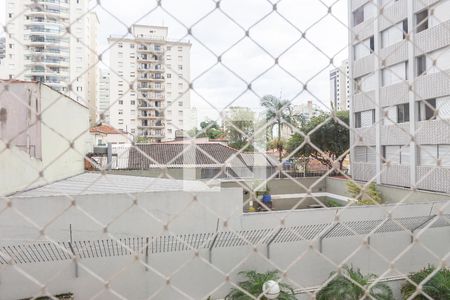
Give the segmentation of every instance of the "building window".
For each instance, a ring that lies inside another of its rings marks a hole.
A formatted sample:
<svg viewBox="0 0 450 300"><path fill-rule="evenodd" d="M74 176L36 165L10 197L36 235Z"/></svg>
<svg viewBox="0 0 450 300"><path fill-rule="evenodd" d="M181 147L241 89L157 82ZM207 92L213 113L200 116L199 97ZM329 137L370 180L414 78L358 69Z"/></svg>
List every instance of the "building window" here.
<svg viewBox="0 0 450 300"><path fill-rule="evenodd" d="M171 77L171 73L167 73L166 75L167 79L170 79Z"/></svg>
<svg viewBox="0 0 450 300"><path fill-rule="evenodd" d="M391 125L396 124L398 120L397 121L398 116L397 111L397 106L391 106L383 109L384 117L384 125Z"/></svg>
<svg viewBox="0 0 450 300"><path fill-rule="evenodd" d="M426 55L421 55L416 58L417 63L415 64L417 65L416 76L419 76L426 73L427 67L427 60Z"/></svg>
<svg viewBox="0 0 450 300"><path fill-rule="evenodd" d="M123 100L119 100L118 103L119 105L123 105Z"/></svg>
<svg viewBox="0 0 450 300"><path fill-rule="evenodd" d="M365 21L366 21L375 15L377 7L373 4L370 2L357 9L353 12L353 25L355 26Z"/></svg>
<svg viewBox="0 0 450 300"><path fill-rule="evenodd" d="M418 33L427 29L428 29L428 9L426 9L416 14L416 33Z"/></svg>
<svg viewBox="0 0 450 300"><path fill-rule="evenodd" d="M368 127L372 126L375 122L375 110L366 110L368 111L364 111L355 113L355 128L361 128Z"/></svg>
<svg viewBox="0 0 450 300"><path fill-rule="evenodd" d="M183 65L178 65L178 70L183 70Z"/></svg>
<svg viewBox="0 0 450 300"><path fill-rule="evenodd" d="M373 36L359 43L354 46L354 59L357 60L367 56L374 52L374 38Z"/></svg>
<svg viewBox="0 0 450 300"><path fill-rule="evenodd" d="M130 44L130 48L133 49L135 48L135 45L134 44Z"/></svg>
<svg viewBox="0 0 450 300"><path fill-rule="evenodd" d="M427 100L420 101L417 103L418 107L418 115L419 121L432 120L436 119L436 99L429 99Z"/></svg>
<svg viewBox="0 0 450 300"><path fill-rule="evenodd" d="M178 102L178 106L181 107L183 106L183 102L179 101L181 102Z"/></svg>
<svg viewBox="0 0 450 300"><path fill-rule="evenodd" d="M362 92L366 92L374 90L376 86L375 85L375 77L373 73L355 79L355 92L357 93Z"/></svg>
<svg viewBox="0 0 450 300"><path fill-rule="evenodd" d="M410 159L409 160L410 154L410 147L408 146L383 146L383 156L385 160L385 161L389 161L391 164L402 165L409 165Z"/></svg>
<svg viewBox="0 0 450 300"><path fill-rule="evenodd" d="M118 115L123 115L123 111L121 110L119 110L118 113Z"/></svg>
<svg viewBox="0 0 450 300"><path fill-rule="evenodd" d="M406 104L402 104L397 106L397 117L398 123L402 123L409 122L410 118L409 117L409 105L408 103Z"/></svg>
<svg viewBox="0 0 450 300"><path fill-rule="evenodd" d="M421 145L419 148L419 164L422 166L436 166L439 159L440 165L444 167L450 167L450 145L444 144L439 145Z"/></svg>
<svg viewBox="0 0 450 300"><path fill-rule="evenodd" d="M407 62L403 62L386 68L382 70L382 85L385 86L393 85L393 84L407 80Z"/></svg>
<svg viewBox="0 0 450 300"><path fill-rule="evenodd" d="M131 100L130 103L131 105L135 105L135 100Z"/></svg>
<svg viewBox="0 0 450 300"><path fill-rule="evenodd" d="M355 26L363 22L364 20L364 7L361 7L357 9L353 12L353 25Z"/></svg>
<svg viewBox="0 0 450 300"><path fill-rule="evenodd" d="M354 152L355 162L371 163L375 163L376 159L376 151L375 147L363 146L357 146L354 148Z"/></svg>
<svg viewBox="0 0 450 300"><path fill-rule="evenodd" d="M405 20L381 32L381 46L384 48L392 45L403 40L406 36L407 30L408 30L407 25L407 21Z"/></svg>

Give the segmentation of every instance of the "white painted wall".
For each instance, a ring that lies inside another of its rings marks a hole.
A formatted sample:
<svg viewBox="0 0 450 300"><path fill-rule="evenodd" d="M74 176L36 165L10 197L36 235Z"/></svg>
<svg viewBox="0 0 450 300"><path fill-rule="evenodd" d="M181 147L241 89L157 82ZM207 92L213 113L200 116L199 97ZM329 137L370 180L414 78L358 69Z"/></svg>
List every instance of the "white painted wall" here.
<svg viewBox="0 0 450 300"><path fill-rule="evenodd" d="M86 107L44 85L36 83L11 83L15 85L22 85L24 89L34 87L38 92L32 96L36 97L41 109L40 139L41 149L41 159L34 159L26 153L14 147L10 149L0 153L0 194L4 195L27 188L44 184L82 173L84 169L84 156L89 150L89 111ZM3 97L12 97L10 93L1 93L0 98L0 104ZM9 113L9 119L14 119L14 110ZM18 98L18 107L23 106ZM42 171L43 179L38 175ZM4 148L4 140L0 146ZM28 99L22 99L26 104ZM73 141L73 147L70 146Z"/></svg>
<svg viewBox="0 0 450 300"><path fill-rule="evenodd" d="M79 277L75 277L75 264L72 260L52 263L21 264L14 266L4 266L0 270L0 299L14 299L39 295L41 288L40 283L51 293L73 292L76 299L89 299L95 295L100 299L115 299L117 295L129 299L147 299L153 295L155 299L205 299L211 294L215 300L227 294L231 286L224 280L228 274L235 283L239 280L236 273L243 270L263 271L277 269L285 271L292 285L297 288L316 286L325 281L331 271L336 270L336 265L344 261L359 267L365 272L383 273L388 270L389 264L409 246L408 251L395 262L393 271L385 275L390 276L417 270L428 263L438 263L422 245L434 252L439 257L444 257L450 249L450 241L441 237L450 235L449 227L428 229L420 237L421 245L411 245L409 232L379 233L372 235L370 247L362 244L363 236L324 239L322 255L318 250L318 241L307 241L271 244L269 261L265 246L232 247L214 248L209 264L209 252L204 248L197 257L193 251L149 254L148 271L145 270L145 257L122 256L81 260L78 265ZM336 209L316 209L301 211L253 214L242 215L242 191L238 187L214 192L197 192L198 202L192 202L193 194L182 192L158 192L152 193L91 195L68 197L60 196L36 198L13 198L14 207L33 220L40 227L46 225L45 231L49 238L67 241L69 237L69 224L72 224L74 240L83 240L97 238L124 237L132 235L146 236L165 233L163 225L170 220L169 229L171 233L215 232L219 215L219 230L224 230L224 220L228 220L229 228L236 230L259 228L279 228L283 219L285 226L330 223L335 219ZM387 206L383 209L374 207L349 207L340 214L341 221L378 219L386 216L386 210L393 209L393 218L430 214L430 204L417 204L398 207ZM39 231L8 208L0 217L0 234L4 242L11 239L16 241L40 239ZM104 231L104 224L109 224L107 235ZM70 206L72 198L76 200L76 206ZM133 200L137 201L139 207L133 206ZM443 213L450 212L447 207Z"/></svg>

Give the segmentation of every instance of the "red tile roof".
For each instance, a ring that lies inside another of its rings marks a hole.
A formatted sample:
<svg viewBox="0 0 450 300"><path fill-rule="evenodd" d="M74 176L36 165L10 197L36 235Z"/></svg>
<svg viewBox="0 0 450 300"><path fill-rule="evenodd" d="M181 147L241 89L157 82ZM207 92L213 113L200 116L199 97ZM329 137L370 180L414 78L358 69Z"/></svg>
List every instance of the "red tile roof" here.
<svg viewBox="0 0 450 300"><path fill-rule="evenodd" d="M101 125L91 128L90 131L92 133L111 134L124 134L124 132L120 130L118 130L111 126L106 124L101 124Z"/></svg>

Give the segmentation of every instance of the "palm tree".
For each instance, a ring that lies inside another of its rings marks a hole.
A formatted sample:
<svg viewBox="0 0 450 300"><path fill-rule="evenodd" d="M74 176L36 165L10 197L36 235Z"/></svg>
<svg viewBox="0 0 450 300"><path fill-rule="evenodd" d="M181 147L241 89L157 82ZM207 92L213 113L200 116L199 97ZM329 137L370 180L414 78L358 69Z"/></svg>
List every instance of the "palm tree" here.
<svg viewBox="0 0 450 300"><path fill-rule="evenodd" d="M286 123L290 123L294 121L292 110L292 105L290 101L286 100L282 100L274 96L270 95L265 95L261 100L261 104L265 109L266 122L271 122L269 128L272 137L273 128L276 124L278 132L277 140L276 144L279 155L279 161L282 162L282 152L284 147L281 138L281 134L282 126Z"/></svg>
<svg viewBox="0 0 450 300"><path fill-rule="evenodd" d="M442 268L438 271L430 278L427 278L435 271L435 267L430 265L415 273L411 273L408 277L409 280L401 286L401 292L404 300L405 299L423 300L431 298L435 300L439 300L450 299L450 269L446 268ZM421 294L417 295L412 298L411 297L416 291L417 285L421 284L422 282L422 290L427 296Z"/></svg>
<svg viewBox="0 0 450 300"><path fill-rule="evenodd" d="M351 266L344 266L342 274L336 274L336 272L331 273L330 276L336 275L330 282L317 293L316 300L357 300L364 299L365 292L369 287L371 281L378 277L374 274L363 275L358 268L355 269ZM389 286L382 283L378 283L371 287L369 292L372 299L383 300L393 300L393 293Z"/></svg>
<svg viewBox="0 0 450 300"><path fill-rule="evenodd" d="M295 300L294 291L289 285L279 282L280 276L279 275L278 271L271 271L264 273L259 273L255 271L243 271L238 274L246 278L246 280L241 282L238 284L241 289L233 288L229 294L224 299L231 300L249 300L255 298L265 300L266 298L260 295L263 293L263 284L268 281L271 280L278 282L280 287L280 294L277 299L280 300ZM247 295L249 294L254 296L254 298ZM242 290L245 290L248 294L244 293Z"/></svg>

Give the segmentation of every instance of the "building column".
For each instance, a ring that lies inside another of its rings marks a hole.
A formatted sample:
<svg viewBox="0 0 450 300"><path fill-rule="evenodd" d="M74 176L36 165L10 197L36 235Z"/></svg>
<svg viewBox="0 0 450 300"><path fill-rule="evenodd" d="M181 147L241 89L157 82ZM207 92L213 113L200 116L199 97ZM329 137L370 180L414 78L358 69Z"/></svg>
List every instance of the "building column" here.
<svg viewBox="0 0 450 300"><path fill-rule="evenodd" d="M418 109L416 104L415 87L416 64L415 53L415 28L414 0L408 0L407 6L408 26L408 34L409 38L408 45L408 60L407 69L408 83L410 88L408 93L410 126L409 130L412 137L410 144L410 186L412 187L416 185L417 180L416 176L417 154L417 145L415 139L416 126L416 122L418 119Z"/></svg>

